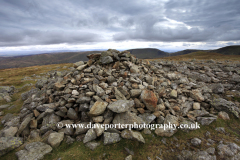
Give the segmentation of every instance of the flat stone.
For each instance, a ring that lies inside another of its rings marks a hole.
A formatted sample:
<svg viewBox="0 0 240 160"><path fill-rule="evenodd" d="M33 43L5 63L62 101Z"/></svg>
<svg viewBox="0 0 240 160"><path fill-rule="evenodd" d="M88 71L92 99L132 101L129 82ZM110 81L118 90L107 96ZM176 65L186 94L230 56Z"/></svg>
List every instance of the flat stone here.
<svg viewBox="0 0 240 160"><path fill-rule="evenodd" d="M0 156L1 156L7 153L12 150L13 150L23 144L23 138L17 137L1 137L0 140Z"/></svg>
<svg viewBox="0 0 240 160"><path fill-rule="evenodd" d="M200 123L202 124L200 125L209 125L218 118L212 117L197 117L197 121Z"/></svg>
<svg viewBox="0 0 240 160"><path fill-rule="evenodd" d="M44 156L52 151L52 147L51 146L41 142L34 142L26 145L24 150L21 150L15 153L18 158L18 160L40 160L44 158Z"/></svg>

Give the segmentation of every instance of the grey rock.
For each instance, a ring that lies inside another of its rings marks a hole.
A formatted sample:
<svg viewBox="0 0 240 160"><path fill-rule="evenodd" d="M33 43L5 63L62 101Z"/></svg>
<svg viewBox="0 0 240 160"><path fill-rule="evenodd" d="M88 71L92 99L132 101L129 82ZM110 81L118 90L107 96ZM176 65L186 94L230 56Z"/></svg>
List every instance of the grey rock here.
<svg viewBox="0 0 240 160"><path fill-rule="evenodd" d="M79 135L87 133L87 132L89 129L89 127L90 123L88 122L81 122L83 123L78 123L79 126L76 127L76 131L75 131L74 135Z"/></svg>
<svg viewBox="0 0 240 160"><path fill-rule="evenodd" d="M27 127L31 120L32 116L29 116L26 118L25 119L21 124L18 130L17 135L20 135L25 128Z"/></svg>
<svg viewBox="0 0 240 160"><path fill-rule="evenodd" d="M16 148L17 148L21 145L23 144L23 138L17 137L1 137L0 140L1 144L0 142L0 156L1 156Z"/></svg>
<svg viewBox="0 0 240 160"><path fill-rule="evenodd" d="M102 124L99 123L95 123L94 126L94 130L97 136L98 137L102 135L105 129L103 125L102 127Z"/></svg>
<svg viewBox="0 0 240 160"><path fill-rule="evenodd" d="M102 58L102 55L100 60L102 64L108 64L112 62L113 62L113 60L111 56L103 56Z"/></svg>
<svg viewBox="0 0 240 160"><path fill-rule="evenodd" d="M201 102L205 100L203 96L199 90L197 88L196 90L192 90L190 93L191 98L192 98L197 101L200 102Z"/></svg>
<svg viewBox="0 0 240 160"><path fill-rule="evenodd" d="M225 159L232 157L237 154L240 150L240 148L237 144L233 143L231 143L224 145L225 144L220 144L217 146L218 154L220 158Z"/></svg>
<svg viewBox="0 0 240 160"><path fill-rule="evenodd" d="M125 160L132 160L132 155L130 155L126 157Z"/></svg>
<svg viewBox="0 0 240 160"><path fill-rule="evenodd" d="M134 104L134 103L133 99L132 101L126 100L119 100L117 101L112 103L107 106L107 108L116 113L120 113L128 111Z"/></svg>
<svg viewBox="0 0 240 160"><path fill-rule="evenodd" d="M60 105L57 103L48 103L50 104L45 104L38 106L37 105L37 110L42 111L40 112L44 112L48 109L56 110L56 108Z"/></svg>
<svg viewBox="0 0 240 160"><path fill-rule="evenodd" d="M216 110L221 111L225 111L234 115L238 118L239 118L239 115L240 111L238 107L236 107L236 106L233 102L225 100L226 99L220 98L216 98L218 99L214 99L211 103L211 104Z"/></svg>
<svg viewBox="0 0 240 160"><path fill-rule="evenodd" d="M70 136L66 136L66 142L67 144L71 144L74 143L75 139Z"/></svg>
<svg viewBox="0 0 240 160"><path fill-rule="evenodd" d="M3 130L3 137L14 137L16 134L18 130L18 128L16 127L10 127L8 128Z"/></svg>
<svg viewBox="0 0 240 160"><path fill-rule="evenodd" d="M1 109L5 109L11 106L7 104L5 105L1 105L0 107L0 111Z"/></svg>
<svg viewBox="0 0 240 160"><path fill-rule="evenodd" d="M104 132L103 136L104 134L104 145L113 144L119 142L121 139L120 135L117 133Z"/></svg>
<svg viewBox="0 0 240 160"><path fill-rule="evenodd" d="M18 157L18 160L40 160L44 158L44 156L52 151L52 147L51 146L41 142L34 142L26 145L24 150L19 150L21 151L16 152L16 156Z"/></svg>
<svg viewBox="0 0 240 160"><path fill-rule="evenodd" d="M78 115L76 111L72 108L69 108L67 114L68 118L73 119L71 120L75 120L78 119Z"/></svg>
<svg viewBox="0 0 240 160"><path fill-rule="evenodd" d="M177 131L177 129L169 128L165 128L165 130L162 126L162 128L156 128L155 132L158 136L165 137L163 136L169 137L173 136Z"/></svg>
<svg viewBox="0 0 240 160"><path fill-rule="evenodd" d="M83 143L86 143L96 139L97 137L97 136L93 128L92 128L88 130L83 140Z"/></svg>
<svg viewBox="0 0 240 160"><path fill-rule="evenodd" d="M55 132L53 134L52 132L49 136L47 142L48 140L48 144L49 144L53 147L58 147L63 140L64 136L64 132L58 132L60 133Z"/></svg>
<svg viewBox="0 0 240 160"><path fill-rule="evenodd" d="M140 96L142 91L141 89L132 89L131 91L130 89L130 94L132 98L136 98Z"/></svg>
<svg viewBox="0 0 240 160"><path fill-rule="evenodd" d="M172 90L170 93L170 97L175 98L177 98L177 91L176 90Z"/></svg>
<svg viewBox="0 0 240 160"><path fill-rule="evenodd" d="M202 124L200 125L209 125L210 124L218 118L212 117L197 117L197 121L200 123Z"/></svg>
<svg viewBox="0 0 240 160"><path fill-rule="evenodd" d="M217 131L217 132L225 134L226 133L224 127L218 127L214 129Z"/></svg>
<svg viewBox="0 0 240 160"><path fill-rule="evenodd" d="M76 103L85 104L83 103L88 103L92 100L91 99L90 97L79 97L81 98L77 99Z"/></svg>
<svg viewBox="0 0 240 160"><path fill-rule="evenodd" d="M108 104L109 103L105 102L96 101L90 110L89 114L93 116L97 116L102 114L103 112L104 114L104 110L105 111Z"/></svg>
<svg viewBox="0 0 240 160"><path fill-rule="evenodd" d="M94 150L101 144L97 142L89 142L85 144L85 146L92 150Z"/></svg>
<svg viewBox="0 0 240 160"><path fill-rule="evenodd" d="M200 146L201 144L201 140L198 138L195 138L191 139L191 144L194 146Z"/></svg>
<svg viewBox="0 0 240 160"><path fill-rule="evenodd" d="M114 87L115 96L117 100L126 100L126 97L116 88L118 87Z"/></svg>
<svg viewBox="0 0 240 160"><path fill-rule="evenodd" d="M213 84L212 87L212 92L217 94L221 94L224 93L224 86L221 84Z"/></svg>
<svg viewBox="0 0 240 160"><path fill-rule="evenodd" d="M143 124L145 123L142 118L138 117L137 115L132 113L128 111L126 112L124 112L116 115L114 118L112 123L115 124L119 124L119 122L122 126L122 124L126 125L124 124L130 124L134 125L135 123L139 125L139 124ZM144 129L142 128L135 128L138 129ZM126 126L125 126L126 128L128 127Z"/></svg>
<svg viewBox="0 0 240 160"><path fill-rule="evenodd" d="M131 69L130 67L130 72L133 73L139 73L140 71L137 65L132 65Z"/></svg>
<svg viewBox="0 0 240 160"><path fill-rule="evenodd" d="M149 124L153 122L156 118L156 116L152 114L148 113L144 113L144 114L137 115L142 118L145 123L145 124Z"/></svg>

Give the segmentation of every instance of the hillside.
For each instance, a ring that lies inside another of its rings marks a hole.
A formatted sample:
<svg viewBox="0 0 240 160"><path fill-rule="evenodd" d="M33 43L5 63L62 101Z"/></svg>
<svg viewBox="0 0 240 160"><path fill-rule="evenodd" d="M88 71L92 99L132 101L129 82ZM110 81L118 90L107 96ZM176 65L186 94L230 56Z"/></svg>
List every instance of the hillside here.
<svg viewBox="0 0 240 160"><path fill-rule="evenodd" d="M204 51L196 51L198 52L194 52L187 54L176 56L167 57L163 57L162 59L175 60L191 60L195 59L204 60L211 60L209 59L217 60L226 61L224 60L235 61L239 61L240 59L240 55L225 55L218 53L211 53Z"/></svg>
<svg viewBox="0 0 240 160"><path fill-rule="evenodd" d="M127 51L131 51L129 52L137 57L137 58L146 59L157 58L170 56L168 55L170 54L163 51L153 48L145 48L141 49L131 49Z"/></svg>
<svg viewBox="0 0 240 160"><path fill-rule="evenodd" d="M220 53L220 54L229 55L240 55L240 45L237 45L233 46L228 46L214 50L209 51L211 52Z"/></svg>

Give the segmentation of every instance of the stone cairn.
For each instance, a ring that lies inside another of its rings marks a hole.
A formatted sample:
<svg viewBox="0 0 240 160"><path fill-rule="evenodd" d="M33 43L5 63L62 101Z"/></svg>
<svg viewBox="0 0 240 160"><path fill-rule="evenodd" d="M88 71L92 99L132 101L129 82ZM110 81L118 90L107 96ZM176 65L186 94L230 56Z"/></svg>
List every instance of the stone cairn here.
<svg viewBox="0 0 240 160"><path fill-rule="evenodd" d="M178 126L182 124L194 125L196 121L203 125L208 125L218 118L216 110L220 111L219 116L223 118L229 118L227 112L233 114L239 119L239 109L235 104L220 97L213 99L211 93L221 93L223 86L218 78L211 71L209 67L203 66L202 70L206 70L207 74L187 71L187 67L179 67L175 64L168 62L152 62L145 60L140 60L136 58L127 51L120 52L116 50L110 49L98 54L92 54L86 57L90 59L86 62L81 61L74 64L74 68L70 71L60 72L55 72L48 78L40 80L36 83L36 88L25 93L21 96L25 100L18 117L8 114L1 120L5 127L1 133L1 141L7 145L0 152L0 156L22 144L25 137L35 138L40 137L46 139L46 143L38 142L26 145L25 149L16 153L19 159L23 159L30 156L35 152L44 151L41 155L51 152L51 147L58 147L65 136L67 142L70 143L75 140L82 141L88 147L93 150L101 144L94 140L101 136L104 145L116 143L123 138L134 140L145 143L142 133L148 134L151 131L147 128L134 128L130 130L127 128L110 128L106 130L103 128L87 128L89 123L97 125L104 124L168 124L170 123ZM155 133L159 136L164 136L169 137L176 133L179 129L170 129L156 128ZM67 124L82 124L85 128L73 128L61 127ZM238 84L239 78L237 73L232 76L232 85ZM212 88L208 87L205 83L214 83ZM184 132L195 129L184 128ZM35 147L38 146L36 150L30 150ZM195 66L188 65L190 69Z"/></svg>

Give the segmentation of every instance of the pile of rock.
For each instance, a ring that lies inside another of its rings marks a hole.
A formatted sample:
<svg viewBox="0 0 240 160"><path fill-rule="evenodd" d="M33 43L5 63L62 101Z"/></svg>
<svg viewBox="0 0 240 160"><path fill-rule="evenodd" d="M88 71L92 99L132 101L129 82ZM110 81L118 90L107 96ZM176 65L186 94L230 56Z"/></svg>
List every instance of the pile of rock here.
<svg viewBox="0 0 240 160"><path fill-rule="evenodd" d="M227 90L240 88L239 82L240 78L239 66L231 67L211 61L198 64L193 62L189 62L175 63L166 61L150 62L146 60L139 60L126 51L121 52L111 49L100 54L93 54L88 56L89 61L85 62L81 61L74 64L74 68L70 71L52 73L48 79L41 80L37 82L36 87L22 96L25 101L18 117L8 114L1 120L5 127L1 133L1 139L4 138L17 136L34 138L39 137L47 137L47 143L53 147L58 146L65 137L70 144L74 139L83 140L87 147L93 150L100 144L94 141L98 137L103 136L104 145L115 143L124 138L146 143L140 132L144 128L136 128L132 130L125 128L114 128L106 130L99 128L87 128L88 123L100 125L105 124L173 124L177 126L183 124L194 125L196 121L204 125L208 125L218 118L218 112L220 110L219 117L229 120L228 113L234 114L238 119L240 111L236 104L220 97ZM178 129L170 129L156 128L155 133L160 136L165 136L169 137L176 133ZM58 128L59 124L82 124L85 128ZM18 157L28 153L27 151L22 151L17 153ZM144 133L148 133L149 129L144 129ZM185 132L193 129L184 128ZM210 67L206 66L207 63Z"/></svg>

